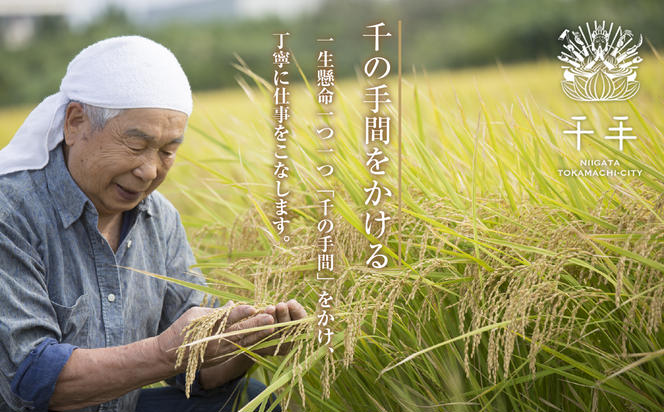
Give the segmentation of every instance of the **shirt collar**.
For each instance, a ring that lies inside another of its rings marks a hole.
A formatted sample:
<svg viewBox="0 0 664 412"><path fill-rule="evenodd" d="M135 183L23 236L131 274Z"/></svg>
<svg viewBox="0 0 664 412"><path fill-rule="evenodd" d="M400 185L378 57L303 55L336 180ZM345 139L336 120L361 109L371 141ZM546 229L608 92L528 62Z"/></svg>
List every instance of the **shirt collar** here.
<svg viewBox="0 0 664 412"><path fill-rule="evenodd" d="M49 163L44 167L48 189L55 202L56 209L59 214L64 227L67 228L81 217L81 216L87 204L90 209L96 216L97 212L92 203L79 187L72 177L65 164L64 155L61 144L49 152ZM153 216L154 208L151 194L147 198L140 202L136 208L140 211L145 213L149 216Z"/></svg>

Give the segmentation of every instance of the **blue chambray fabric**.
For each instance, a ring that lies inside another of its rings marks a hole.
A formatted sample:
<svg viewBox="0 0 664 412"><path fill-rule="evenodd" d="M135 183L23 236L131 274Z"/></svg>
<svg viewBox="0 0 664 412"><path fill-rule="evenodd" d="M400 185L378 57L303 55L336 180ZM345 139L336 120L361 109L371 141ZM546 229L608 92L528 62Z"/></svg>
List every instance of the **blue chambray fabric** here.
<svg viewBox="0 0 664 412"><path fill-rule="evenodd" d="M129 229L115 254L97 229L97 213L92 203L74 182L65 165L62 150L60 145L50 152L50 162L41 170L23 171L0 176L0 411L47 411L43 399L49 400L55 383L48 373L31 371L31 362L39 362L39 369L50 363L59 372L74 347L95 348L123 345L156 335L165 329L187 309L202 302L203 293L122 268L130 267L202 284L203 278L186 272L195 262L177 211L162 195L154 191L131 212ZM81 409L85 411L134 411L139 394L137 390L102 405ZM36 393L41 400L32 403L18 395Z"/></svg>

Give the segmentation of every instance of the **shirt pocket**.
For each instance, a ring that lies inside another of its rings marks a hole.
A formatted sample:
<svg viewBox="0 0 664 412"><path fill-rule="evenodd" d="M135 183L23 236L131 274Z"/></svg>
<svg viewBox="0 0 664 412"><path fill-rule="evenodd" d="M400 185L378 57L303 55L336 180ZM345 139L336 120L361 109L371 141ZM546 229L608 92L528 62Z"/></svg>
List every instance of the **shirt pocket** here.
<svg viewBox="0 0 664 412"><path fill-rule="evenodd" d="M86 294L79 296L73 306L65 306L52 301L51 302L56 314L60 328L62 337L61 343L69 343L75 345L87 345L88 341L89 321L91 309L90 306L90 296Z"/></svg>

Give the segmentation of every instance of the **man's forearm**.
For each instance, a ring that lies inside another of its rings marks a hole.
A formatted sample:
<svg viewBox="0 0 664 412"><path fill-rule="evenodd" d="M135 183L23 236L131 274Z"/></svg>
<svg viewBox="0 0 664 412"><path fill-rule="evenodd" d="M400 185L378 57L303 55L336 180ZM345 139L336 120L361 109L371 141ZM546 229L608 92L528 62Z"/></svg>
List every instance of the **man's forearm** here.
<svg viewBox="0 0 664 412"><path fill-rule="evenodd" d="M91 349L77 349L73 351L68 361L63 368L56 383L55 389L49 404L49 409L58 410L78 409L86 406L99 404L119 397L130 391L151 383L157 382L178 373L170 357L163 356L156 337L144 339L127 345L107 348Z"/></svg>

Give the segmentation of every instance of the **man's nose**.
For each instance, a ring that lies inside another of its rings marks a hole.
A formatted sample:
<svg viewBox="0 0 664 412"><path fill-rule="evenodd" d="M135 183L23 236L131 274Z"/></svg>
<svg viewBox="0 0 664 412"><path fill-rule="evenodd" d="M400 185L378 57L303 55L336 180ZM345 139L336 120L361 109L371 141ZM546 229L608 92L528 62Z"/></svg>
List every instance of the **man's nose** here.
<svg viewBox="0 0 664 412"><path fill-rule="evenodd" d="M159 161L157 153L151 153L151 154L144 156L140 165L133 170L133 174L139 178L145 181L151 181L156 179L158 172L158 163Z"/></svg>

